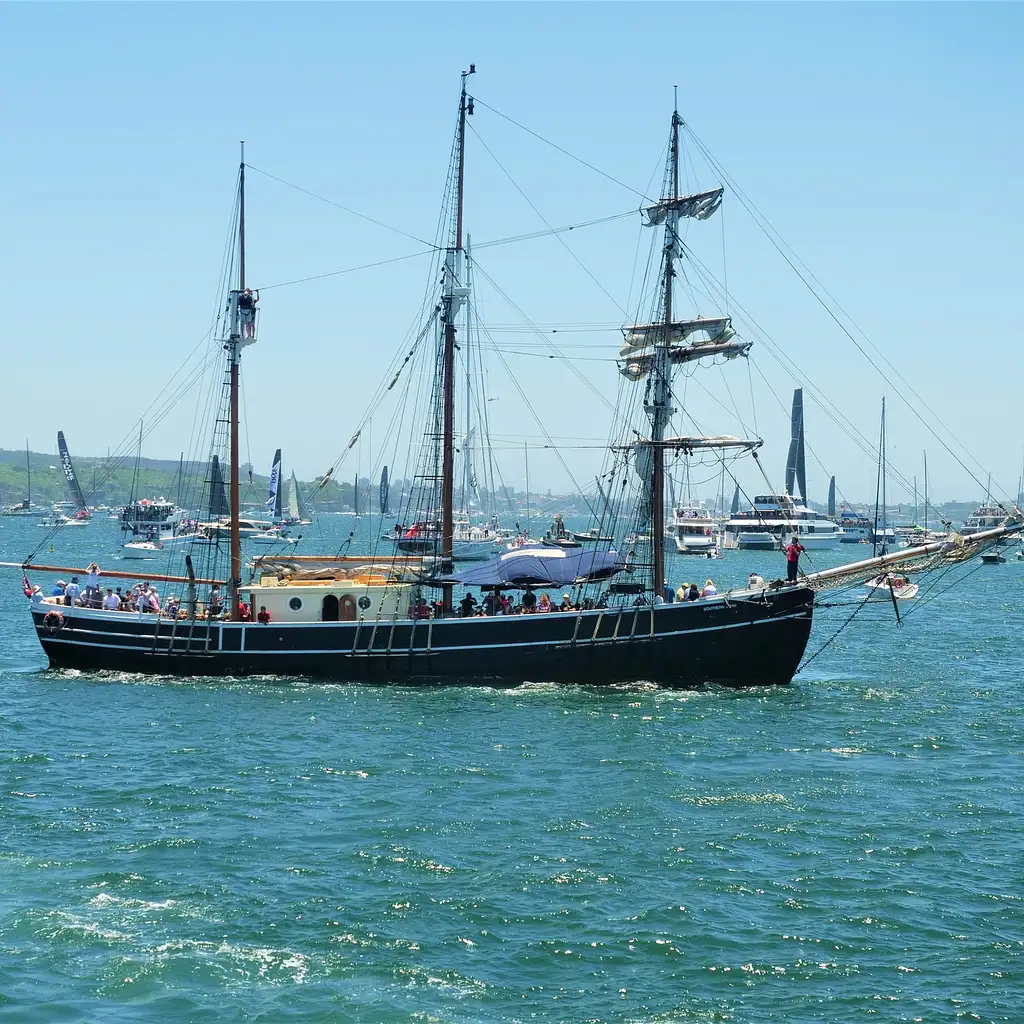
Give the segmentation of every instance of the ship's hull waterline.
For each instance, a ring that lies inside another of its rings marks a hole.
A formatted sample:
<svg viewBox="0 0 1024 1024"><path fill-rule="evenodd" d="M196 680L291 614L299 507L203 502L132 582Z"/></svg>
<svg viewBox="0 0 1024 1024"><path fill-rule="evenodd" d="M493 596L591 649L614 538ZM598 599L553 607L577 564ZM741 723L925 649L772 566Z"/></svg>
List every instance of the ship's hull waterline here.
<svg viewBox="0 0 1024 1024"><path fill-rule="evenodd" d="M811 630L813 591L796 587L702 602L561 613L440 620L383 619L376 621L268 624L172 620L148 614L108 613L66 608L61 627L50 633L41 612L33 612L34 625L51 667L181 676L300 676L328 681L412 684L520 683L526 680L592 685L648 681L669 687L690 687L708 683L739 687L788 683L796 672Z"/></svg>

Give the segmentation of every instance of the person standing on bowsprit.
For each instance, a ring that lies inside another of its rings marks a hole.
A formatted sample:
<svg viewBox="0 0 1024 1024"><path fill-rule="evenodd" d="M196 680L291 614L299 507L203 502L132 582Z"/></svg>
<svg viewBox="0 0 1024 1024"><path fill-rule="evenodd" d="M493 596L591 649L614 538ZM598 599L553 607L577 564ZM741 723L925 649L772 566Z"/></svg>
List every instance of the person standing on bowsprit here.
<svg viewBox="0 0 1024 1024"><path fill-rule="evenodd" d="M793 583L797 582L798 569L800 554L804 552L804 548L799 542L795 534L786 550L787 564L787 583Z"/></svg>

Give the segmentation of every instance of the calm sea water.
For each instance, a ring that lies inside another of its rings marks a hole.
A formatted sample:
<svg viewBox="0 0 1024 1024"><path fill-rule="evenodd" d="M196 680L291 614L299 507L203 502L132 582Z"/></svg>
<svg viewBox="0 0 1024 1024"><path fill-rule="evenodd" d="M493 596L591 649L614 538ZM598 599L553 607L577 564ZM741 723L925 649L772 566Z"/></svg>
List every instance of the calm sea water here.
<svg viewBox="0 0 1024 1024"><path fill-rule="evenodd" d="M913 609L899 630L887 605L869 606L787 689L674 693L640 685L611 690L530 682L508 689L333 686L255 679L213 682L49 673L29 625L17 572L0 571L0 872L0 1016L15 1021L585 1021L616 1022L1019 1021L1024 1019L1024 884L1020 640L1024 619L1024 562L973 570L953 589ZM673 579L713 575L721 587L736 584L753 568L776 576L781 556L732 553L717 562L673 562ZM53 559L114 565L115 523L98 522L57 539ZM37 539L34 525L0 520L0 558L20 560ZM828 639L853 609L820 611L809 651ZM351 523L336 518L323 531L340 538Z"/></svg>

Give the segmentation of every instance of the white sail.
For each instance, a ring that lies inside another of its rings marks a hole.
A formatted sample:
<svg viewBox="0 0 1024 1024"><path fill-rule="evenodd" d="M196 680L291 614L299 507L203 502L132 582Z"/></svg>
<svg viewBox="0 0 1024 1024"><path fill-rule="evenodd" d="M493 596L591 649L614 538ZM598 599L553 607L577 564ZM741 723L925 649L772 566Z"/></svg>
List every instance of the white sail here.
<svg viewBox="0 0 1024 1024"><path fill-rule="evenodd" d="M709 191L663 200L641 211L645 219L644 226L649 227L658 226L664 222L669 212L675 211L679 217L706 220L714 214L722 203L724 189L720 187Z"/></svg>
<svg viewBox="0 0 1024 1024"><path fill-rule="evenodd" d="M300 510L297 479L293 470L290 482L290 486L288 490L288 510L289 518L296 521L300 519Z"/></svg>

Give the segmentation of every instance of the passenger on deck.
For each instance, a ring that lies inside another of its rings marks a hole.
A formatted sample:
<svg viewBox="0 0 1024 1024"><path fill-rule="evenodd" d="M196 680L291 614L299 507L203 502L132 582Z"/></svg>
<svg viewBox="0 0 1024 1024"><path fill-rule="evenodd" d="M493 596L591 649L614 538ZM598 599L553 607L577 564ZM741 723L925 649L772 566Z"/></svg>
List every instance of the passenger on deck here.
<svg viewBox="0 0 1024 1024"><path fill-rule="evenodd" d="M765 579L755 572L751 572L748 579L748 587L753 589L765 587Z"/></svg>
<svg viewBox="0 0 1024 1024"><path fill-rule="evenodd" d="M271 621L271 614L267 611L266 606L260 606L260 609L257 618L258 623L263 624L269 624Z"/></svg>
<svg viewBox="0 0 1024 1024"><path fill-rule="evenodd" d="M545 592L540 597L539 602L538 611L544 613L552 611L552 604L549 595Z"/></svg>
<svg viewBox="0 0 1024 1024"><path fill-rule="evenodd" d="M460 609L462 617L473 617L477 603L475 596L468 591L460 603Z"/></svg>
<svg viewBox="0 0 1024 1024"><path fill-rule="evenodd" d="M94 594L100 591L99 579L100 571L97 562L92 562L88 567L88 574L85 589L85 596L91 600Z"/></svg>
<svg viewBox="0 0 1024 1024"><path fill-rule="evenodd" d="M116 611L120 609L121 604L121 600L114 592L112 588L108 588L107 591L106 596L103 600L103 609L111 611Z"/></svg>
<svg viewBox="0 0 1024 1024"><path fill-rule="evenodd" d="M70 606L74 606L79 602L81 591L77 576L73 576L70 582L65 589L65 605Z"/></svg>
<svg viewBox="0 0 1024 1024"><path fill-rule="evenodd" d="M689 583L683 582L679 586L675 592L675 601L682 602L686 600L689 587Z"/></svg>
<svg viewBox="0 0 1024 1024"><path fill-rule="evenodd" d="M415 606L413 617L420 620L426 620L431 618L431 610L429 605L425 598L421 596Z"/></svg>
<svg viewBox="0 0 1024 1024"><path fill-rule="evenodd" d="M223 609L220 586L214 585L210 591L208 605L208 612L210 617L218 616L222 613Z"/></svg>
<svg viewBox="0 0 1024 1024"><path fill-rule="evenodd" d="M535 613L537 609L537 596L529 586L528 586L521 599L522 611L527 614Z"/></svg>
<svg viewBox="0 0 1024 1024"><path fill-rule="evenodd" d="M686 598L687 601L698 601L701 595L698 587L696 583L691 583Z"/></svg>
<svg viewBox="0 0 1024 1024"><path fill-rule="evenodd" d="M238 617L240 621L245 622L251 621L251 613L250 606L241 598L239 598L237 607L238 609Z"/></svg>
<svg viewBox="0 0 1024 1024"><path fill-rule="evenodd" d="M571 611L575 610L569 594L565 593L562 598L562 602L559 609L561 611Z"/></svg>
<svg viewBox="0 0 1024 1024"><path fill-rule="evenodd" d="M60 598L62 602L65 595L66 586L67 586L66 582L62 580L58 580L51 593L52 597Z"/></svg>
<svg viewBox="0 0 1024 1024"><path fill-rule="evenodd" d="M31 599L30 597L31 607L35 610L41 610L45 605L45 599L40 586L35 584L32 589Z"/></svg>
<svg viewBox="0 0 1024 1024"><path fill-rule="evenodd" d="M712 580L708 579L701 594L702 597L707 598L717 596L717 589Z"/></svg>

